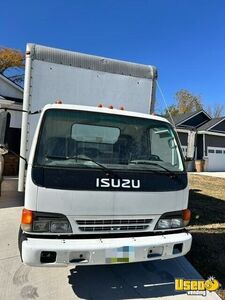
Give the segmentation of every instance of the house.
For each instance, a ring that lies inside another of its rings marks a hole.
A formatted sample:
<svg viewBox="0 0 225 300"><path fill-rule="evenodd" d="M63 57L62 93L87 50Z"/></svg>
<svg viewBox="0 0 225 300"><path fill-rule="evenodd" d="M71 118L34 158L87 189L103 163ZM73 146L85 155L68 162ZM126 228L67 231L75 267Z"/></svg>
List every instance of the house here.
<svg viewBox="0 0 225 300"><path fill-rule="evenodd" d="M13 82L2 74L0 74L0 109L6 108L10 109L8 111L11 117L9 130L8 130L6 143L8 144L8 148L19 155L20 149L20 144L21 126L22 112L14 110L22 110L23 94L23 90L20 86ZM17 175L18 169L18 161L19 161L17 156L10 152L4 156L5 160L5 164L4 173L6 175Z"/></svg>
<svg viewBox="0 0 225 300"><path fill-rule="evenodd" d="M197 149L202 149L200 154L199 152L199 157L203 157L206 161L206 171L225 171L225 117L220 118L216 118L212 119L208 122L198 128L198 140Z"/></svg>
<svg viewBox="0 0 225 300"><path fill-rule="evenodd" d="M199 111L180 115L173 117L173 122L176 127L177 131L181 144L182 149L185 157L186 155L187 157L188 141L191 132L195 132L195 146L196 144L194 160L205 160L205 171L225 171L225 117L217 118L212 118L203 110Z"/></svg>
<svg viewBox="0 0 225 300"><path fill-rule="evenodd" d="M199 110L199 111L182 114L174 117L170 121L176 128L181 144L184 156L188 156L188 148L189 150L191 141L190 137L194 137L195 147L194 160L205 160L205 171L225 171L225 117L217 118L212 118L203 110ZM8 148L19 155L20 149L21 124L22 114L20 111L14 111L22 109L23 95L23 89L18 85L0 73L0 108L7 108L11 116L10 127L7 136L7 140ZM19 160L17 156L11 152L4 156L5 158L5 169L4 171L5 175L17 175L18 171L18 164Z"/></svg>

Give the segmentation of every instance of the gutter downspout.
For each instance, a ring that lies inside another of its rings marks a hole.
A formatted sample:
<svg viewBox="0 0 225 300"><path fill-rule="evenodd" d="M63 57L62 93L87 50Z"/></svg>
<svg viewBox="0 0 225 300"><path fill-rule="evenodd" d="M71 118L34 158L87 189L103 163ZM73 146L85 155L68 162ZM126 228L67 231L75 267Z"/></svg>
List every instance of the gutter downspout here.
<svg viewBox="0 0 225 300"><path fill-rule="evenodd" d="M207 152L205 140L205 134L203 134L203 158L202 158L204 161L204 171L207 171L208 167L208 162L206 158L207 154Z"/></svg>
<svg viewBox="0 0 225 300"><path fill-rule="evenodd" d="M204 159L207 153L206 152L205 139L205 134L203 134L203 159Z"/></svg>

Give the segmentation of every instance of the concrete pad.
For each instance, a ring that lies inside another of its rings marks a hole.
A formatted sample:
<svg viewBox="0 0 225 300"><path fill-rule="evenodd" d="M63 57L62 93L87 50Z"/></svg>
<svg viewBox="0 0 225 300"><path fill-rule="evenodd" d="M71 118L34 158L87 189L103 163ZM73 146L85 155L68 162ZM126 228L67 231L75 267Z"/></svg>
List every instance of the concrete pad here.
<svg viewBox="0 0 225 300"><path fill-rule="evenodd" d="M2 186L2 190L5 191L17 191L18 183L18 178L14 176L4 176L3 179Z"/></svg>

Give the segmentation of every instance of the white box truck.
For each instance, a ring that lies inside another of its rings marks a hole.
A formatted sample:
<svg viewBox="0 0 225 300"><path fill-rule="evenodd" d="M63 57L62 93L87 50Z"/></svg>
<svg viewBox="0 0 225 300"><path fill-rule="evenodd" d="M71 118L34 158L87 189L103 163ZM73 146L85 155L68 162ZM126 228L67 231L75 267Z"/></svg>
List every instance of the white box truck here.
<svg viewBox="0 0 225 300"><path fill-rule="evenodd" d="M19 245L22 261L30 266L65 266L69 264L105 264L167 259L184 255L190 250L192 237L185 229L190 219L190 212L187 208L188 204L188 183L181 149L174 129L166 119L150 114L154 107L156 72L154 67L45 47L28 43L26 54L25 82L22 123L21 146L21 156L28 160L20 159L19 176L19 191L23 191L25 185L25 200L19 235Z"/></svg>

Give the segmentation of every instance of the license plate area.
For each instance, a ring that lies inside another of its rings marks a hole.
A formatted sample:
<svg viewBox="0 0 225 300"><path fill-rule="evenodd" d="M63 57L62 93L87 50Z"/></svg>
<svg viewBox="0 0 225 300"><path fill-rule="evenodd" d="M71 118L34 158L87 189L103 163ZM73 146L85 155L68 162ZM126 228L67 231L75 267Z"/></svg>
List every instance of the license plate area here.
<svg viewBox="0 0 225 300"><path fill-rule="evenodd" d="M134 262L135 260L135 250L133 246L125 246L121 247L113 249L109 249L105 250L105 263L107 264L126 263Z"/></svg>

